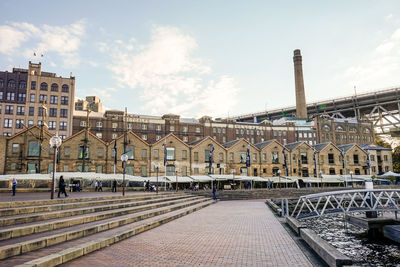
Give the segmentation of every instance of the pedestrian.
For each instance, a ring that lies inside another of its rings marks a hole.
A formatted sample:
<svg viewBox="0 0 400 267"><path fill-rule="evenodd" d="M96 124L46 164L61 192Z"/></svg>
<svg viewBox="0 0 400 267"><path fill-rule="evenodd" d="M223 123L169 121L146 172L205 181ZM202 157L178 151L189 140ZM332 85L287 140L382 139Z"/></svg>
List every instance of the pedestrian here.
<svg viewBox="0 0 400 267"><path fill-rule="evenodd" d="M12 194L13 192L12 196L15 196L16 192L17 181L16 178L13 178L12 185Z"/></svg>
<svg viewBox="0 0 400 267"><path fill-rule="evenodd" d="M268 189L271 189L271 182L270 178L268 178L268 182L267 183Z"/></svg>
<svg viewBox="0 0 400 267"><path fill-rule="evenodd" d="M148 180L146 184L146 188L149 193L150 191L150 181Z"/></svg>
<svg viewBox="0 0 400 267"><path fill-rule="evenodd" d="M62 175L60 176L59 185L58 198L60 198L60 194L64 194L66 198L67 196L68 198L68 196L65 189L66 185L65 181L64 180Z"/></svg>
<svg viewBox="0 0 400 267"><path fill-rule="evenodd" d="M116 192L117 183L115 179L114 180L112 186L112 192Z"/></svg>
<svg viewBox="0 0 400 267"><path fill-rule="evenodd" d="M95 185L95 191L98 191L98 183L96 179L95 183L94 187Z"/></svg>
<svg viewBox="0 0 400 267"><path fill-rule="evenodd" d="M103 193L102 187L102 183L103 182L99 181L98 186L98 191L102 191Z"/></svg>
<svg viewBox="0 0 400 267"><path fill-rule="evenodd" d="M216 201L217 200L216 193L216 188L217 187L213 186L213 191L212 189L213 195L213 200Z"/></svg>
<svg viewBox="0 0 400 267"><path fill-rule="evenodd" d="M80 192L79 184L77 181L76 186L76 192Z"/></svg>
<svg viewBox="0 0 400 267"><path fill-rule="evenodd" d="M145 192L147 187L147 183L148 182L144 181L144 186L143 184L144 188L144 192Z"/></svg>

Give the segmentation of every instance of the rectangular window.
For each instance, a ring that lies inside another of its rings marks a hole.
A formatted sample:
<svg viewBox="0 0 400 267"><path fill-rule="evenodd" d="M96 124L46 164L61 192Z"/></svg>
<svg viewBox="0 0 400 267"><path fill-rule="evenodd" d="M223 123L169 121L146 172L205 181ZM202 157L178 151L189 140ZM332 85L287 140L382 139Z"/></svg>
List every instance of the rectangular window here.
<svg viewBox="0 0 400 267"><path fill-rule="evenodd" d="M234 154L235 153L231 152L229 154L229 159L232 163L234 160Z"/></svg>
<svg viewBox="0 0 400 267"><path fill-rule="evenodd" d="M147 135L141 135L141 137L143 140L147 140Z"/></svg>
<svg viewBox="0 0 400 267"><path fill-rule="evenodd" d="M246 163L246 161L247 153L245 152L240 152L240 163Z"/></svg>
<svg viewBox="0 0 400 267"><path fill-rule="evenodd" d="M161 138L161 136L159 135L156 136L156 141L160 140Z"/></svg>
<svg viewBox="0 0 400 267"><path fill-rule="evenodd" d="M359 160L358 155L353 155L353 158L354 164L359 164Z"/></svg>
<svg viewBox="0 0 400 267"><path fill-rule="evenodd" d="M18 153L19 151L19 144L14 144L16 143L12 144L12 152L14 153Z"/></svg>
<svg viewBox="0 0 400 267"><path fill-rule="evenodd" d="M279 164L279 161L278 152L272 152L271 156L272 158L272 164Z"/></svg>
<svg viewBox="0 0 400 267"><path fill-rule="evenodd" d="M181 167L182 171L182 176L187 176L187 166L183 166Z"/></svg>
<svg viewBox="0 0 400 267"><path fill-rule="evenodd" d="M32 126L34 123L34 121L32 120L28 120L28 127Z"/></svg>
<svg viewBox="0 0 400 267"><path fill-rule="evenodd" d="M169 176L175 176L175 166L173 165L167 165L166 168L166 175Z"/></svg>
<svg viewBox="0 0 400 267"><path fill-rule="evenodd" d="M146 177L147 175L147 167L145 166L141 166L141 175L142 177Z"/></svg>
<svg viewBox="0 0 400 267"><path fill-rule="evenodd" d="M194 152L194 161L198 161L198 152Z"/></svg>
<svg viewBox="0 0 400 267"><path fill-rule="evenodd" d="M29 116L34 116L34 107L29 107Z"/></svg>
<svg viewBox="0 0 400 267"><path fill-rule="evenodd" d="M56 121L49 121L49 130L56 130Z"/></svg>
<svg viewBox="0 0 400 267"><path fill-rule="evenodd" d="M156 131L161 131L161 125L157 125L156 127Z"/></svg>
<svg viewBox="0 0 400 267"><path fill-rule="evenodd" d="M101 165L98 165L96 169L97 174L98 173L102 173L102 169L103 169Z"/></svg>
<svg viewBox="0 0 400 267"><path fill-rule="evenodd" d="M199 127L195 127L197 128L195 129L196 133L200 133L200 128Z"/></svg>
<svg viewBox="0 0 400 267"><path fill-rule="evenodd" d="M194 174L197 175L199 174L199 168L195 167L197 168L194 168Z"/></svg>
<svg viewBox="0 0 400 267"><path fill-rule="evenodd" d="M308 164L307 155L307 153L301 153L301 163L304 164Z"/></svg>
<svg viewBox="0 0 400 267"><path fill-rule="evenodd" d="M39 142L30 141L28 144L28 156L39 156L40 145Z"/></svg>
<svg viewBox="0 0 400 267"><path fill-rule="evenodd" d="M25 111L25 107L23 106L17 106L17 115L24 115Z"/></svg>
<svg viewBox="0 0 400 267"><path fill-rule="evenodd" d="M185 125L182 130L182 132L186 133L188 130L188 129Z"/></svg>
<svg viewBox="0 0 400 267"><path fill-rule="evenodd" d="M61 104L64 105L68 105L68 96L61 96Z"/></svg>
<svg viewBox="0 0 400 267"><path fill-rule="evenodd" d="M175 160L175 148L167 148L167 160Z"/></svg>
<svg viewBox="0 0 400 267"><path fill-rule="evenodd" d="M160 158L159 157L159 150L158 149L154 149L153 152L155 160L156 159Z"/></svg>
<svg viewBox="0 0 400 267"><path fill-rule="evenodd" d="M13 113L14 109L14 106L8 105L6 105L5 108L5 114L13 114L14 112Z"/></svg>
<svg viewBox="0 0 400 267"><path fill-rule="evenodd" d="M31 90L35 90L36 88L36 81L32 81L31 84Z"/></svg>
<svg viewBox="0 0 400 267"><path fill-rule="evenodd" d="M64 154L65 156L69 156L70 154L70 147L68 146L66 147L64 147Z"/></svg>
<svg viewBox="0 0 400 267"><path fill-rule="evenodd" d="M96 122L96 127L100 128L104 125L103 124L102 122ZM66 109L63 110L67 111ZM60 109L62 110L64 109Z"/></svg>
<svg viewBox="0 0 400 267"><path fill-rule="evenodd" d="M98 157L103 157L104 153L104 149L102 148L98 148Z"/></svg>
<svg viewBox="0 0 400 267"><path fill-rule="evenodd" d="M182 160L186 160L187 158L187 150L182 150Z"/></svg>
<svg viewBox="0 0 400 267"><path fill-rule="evenodd" d="M6 118L5 120L4 118L4 128L12 128L12 126L13 120L11 119Z"/></svg>
<svg viewBox="0 0 400 267"><path fill-rule="evenodd" d="M26 100L26 94L24 93L18 93L17 100L18 101L25 102Z"/></svg>
<svg viewBox="0 0 400 267"><path fill-rule="evenodd" d="M388 155L384 155L384 161L388 161Z"/></svg>
<svg viewBox="0 0 400 267"><path fill-rule="evenodd" d="M59 129L59 130L66 131L67 129L67 122L60 122Z"/></svg>
<svg viewBox="0 0 400 267"><path fill-rule="evenodd" d="M132 146L126 146L126 153L128 157L128 159L132 159L136 158L134 156L134 147Z"/></svg>
<svg viewBox="0 0 400 267"><path fill-rule="evenodd" d="M329 164L334 164L334 154L328 154L328 158Z"/></svg>
<svg viewBox="0 0 400 267"><path fill-rule="evenodd" d="M205 150L204 153L205 155L204 162L209 162L209 160L210 150Z"/></svg>
<svg viewBox="0 0 400 267"><path fill-rule="evenodd" d="M147 157L147 150L146 149L142 149L141 153L142 159L143 160L145 160Z"/></svg>
<svg viewBox="0 0 400 267"><path fill-rule="evenodd" d="M13 101L15 100L15 93L9 92L7 92L6 96L6 100Z"/></svg>
<svg viewBox="0 0 400 267"><path fill-rule="evenodd" d="M57 108L50 108L49 111L49 116L52 117L57 117Z"/></svg>
<svg viewBox="0 0 400 267"><path fill-rule="evenodd" d="M84 152L84 147L85 146L81 145L79 147L78 153L78 157L79 159L83 159L85 156L85 159L88 159L89 157L89 148L90 147L86 146L85 153Z"/></svg>
<svg viewBox="0 0 400 267"><path fill-rule="evenodd" d="M60 109L60 116L61 118L65 118L68 117L68 110L66 109Z"/></svg>
<svg viewBox="0 0 400 267"><path fill-rule="evenodd" d="M115 129L118 127L118 123L112 123L112 128Z"/></svg>
<svg viewBox="0 0 400 267"><path fill-rule="evenodd" d="M52 95L50 97L50 104L58 104L58 96Z"/></svg>
<svg viewBox="0 0 400 267"><path fill-rule="evenodd" d="M100 138L101 140L102 138L102 133L96 133L96 137Z"/></svg>
<svg viewBox="0 0 400 267"><path fill-rule="evenodd" d="M39 98L39 102L42 103L47 103L47 95L44 95L40 94Z"/></svg>
<svg viewBox="0 0 400 267"><path fill-rule="evenodd" d="M224 154L223 153L219 153L219 161L222 162L224 161Z"/></svg>
<svg viewBox="0 0 400 267"><path fill-rule="evenodd" d="M146 124L142 124L142 130L147 130L147 125Z"/></svg>
<svg viewBox="0 0 400 267"><path fill-rule="evenodd" d="M4 92L0 91L0 99L3 99L3 93Z"/></svg>
<svg viewBox="0 0 400 267"><path fill-rule="evenodd" d="M22 129L24 126L24 120L18 119L16 119L16 128L18 129Z"/></svg>
<svg viewBox="0 0 400 267"><path fill-rule="evenodd" d="M175 130L174 126L170 126L170 130L171 132Z"/></svg>

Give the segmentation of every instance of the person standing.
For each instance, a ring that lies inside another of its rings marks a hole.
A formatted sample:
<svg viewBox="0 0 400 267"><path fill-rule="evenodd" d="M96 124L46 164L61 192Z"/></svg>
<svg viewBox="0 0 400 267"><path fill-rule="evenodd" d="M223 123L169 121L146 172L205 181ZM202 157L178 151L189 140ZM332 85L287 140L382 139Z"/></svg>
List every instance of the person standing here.
<svg viewBox="0 0 400 267"><path fill-rule="evenodd" d="M59 185L58 198L60 198L60 194L64 194L66 198L67 196L68 198L68 196L65 189L66 185L65 180L64 182L63 176L60 176Z"/></svg>
<svg viewBox="0 0 400 267"><path fill-rule="evenodd" d="M213 188L212 193L213 191L213 200L216 201L217 200L216 193L216 188L214 184Z"/></svg>
<svg viewBox="0 0 400 267"><path fill-rule="evenodd" d="M145 180L144 183L144 193L146 191L146 187L147 187L146 184L147 186L147 182Z"/></svg>
<svg viewBox="0 0 400 267"><path fill-rule="evenodd" d="M102 183L103 182L99 181L98 186L98 191L102 191L103 193L102 187Z"/></svg>
<svg viewBox="0 0 400 267"><path fill-rule="evenodd" d="M116 180L114 179L112 187L112 192L116 192L117 184Z"/></svg>
<svg viewBox="0 0 400 267"><path fill-rule="evenodd" d="M15 196L16 192L17 181L16 178L13 178L12 185L12 194L13 192L12 196Z"/></svg>
<svg viewBox="0 0 400 267"><path fill-rule="evenodd" d="M95 190L97 193L98 189L98 183L96 179L95 184Z"/></svg>
<svg viewBox="0 0 400 267"><path fill-rule="evenodd" d="M149 193L150 191L150 181L148 180L146 184L146 188Z"/></svg>

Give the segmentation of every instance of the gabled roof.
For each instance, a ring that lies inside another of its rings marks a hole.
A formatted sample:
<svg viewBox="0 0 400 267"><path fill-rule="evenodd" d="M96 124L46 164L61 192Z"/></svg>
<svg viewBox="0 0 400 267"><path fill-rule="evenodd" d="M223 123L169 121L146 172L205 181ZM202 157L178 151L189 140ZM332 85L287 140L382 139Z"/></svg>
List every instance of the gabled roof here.
<svg viewBox="0 0 400 267"><path fill-rule="evenodd" d="M219 146L223 149L225 150L225 147L224 147L218 142L213 138L209 136L202 138L193 142L189 143L190 146L195 147L208 140L209 139L210 139Z"/></svg>
<svg viewBox="0 0 400 267"><path fill-rule="evenodd" d="M322 143L313 145L313 146L317 151L321 151L322 150L330 144L332 143L330 142L324 142L326 143Z"/></svg>
<svg viewBox="0 0 400 267"><path fill-rule="evenodd" d="M31 126L26 129L22 130L15 134L11 136L7 137L7 139L12 139L27 132L32 130L33 128L37 128L40 132L40 126L36 125L33 125ZM49 136L50 136L54 135L52 134L45 129L43 129L43 132Z"/></svg>
<svg viewBox="0 0 400 267"><path fill-rule="evenodd" d="M156 142L152 144L152 146L156 145L161 142L164 142L164 139L166 139L170 136L174 137L175 138L180 142L186 146L189 147L189 145L184 142L178 137L172 133L171 133L167 135L162 138Z"/></svg>
<svg viewBox="0 0 400 267"><path fill-rule="evenodd" d="M300 141L291 143L285 145L286 148L290 150L288 151L291 151L303 143L302 141Z"/></svg>
<svg viewBox="0 0 400 267"><path fill-rule="evenodd" d="M68 141L74 138L83 132L87 131L84 129L82 129L82 130L74 134L63 140L63 143ZM88 130L88 134L97 140L105 145L107 145L107 143L101 139L99 138L94 134L89 131Z"/></svg>
<svg viewBox="0 0 400 267"><path fill-rule="evenodd" d="M237 140L233 140L222 144L223 147L228 148L229 148L237 143L243 139L235 139Z"/></svg>
<svg viewBox="0 0 400 267"><path fill-rule="evenodd" d="M365 150L383 150L392 151L392 149L391 148L387 148L375 145L376 144L369 144L367 145L361 145L361 148Z"/></svg>
<svg viewBox="0 0 400 267"><path fill-rule="evenodd" d="M126 134L131 134L137 138L141 141L146 145L149 146L149 144L135 133L132 130L130 131ZM119 139L123 138L124 135L123 134L121 135L115 139L109 142L108 144L110 145L110 144L115 142L115 140L119 140Z"/></svg>
<svg viewBox="0 0 400 267"><path fill-rule="evenodd" d="M274 142L278 143L281 146L286 149L284 145L279 142L279 141L275 139L271 139L271 140L264 141L259 143L254 144L254 146L255 146L260 150L261 150L265 147Z"/></svg>
<svg viewBox="0 0 400 267"><path fill-rule="evenodd" d="M345 144L337 146L339 147L339 150L340 148L343 152L347 153L346 152L354 146L356 145L355 143L351 143L349 144Z"/></svg>

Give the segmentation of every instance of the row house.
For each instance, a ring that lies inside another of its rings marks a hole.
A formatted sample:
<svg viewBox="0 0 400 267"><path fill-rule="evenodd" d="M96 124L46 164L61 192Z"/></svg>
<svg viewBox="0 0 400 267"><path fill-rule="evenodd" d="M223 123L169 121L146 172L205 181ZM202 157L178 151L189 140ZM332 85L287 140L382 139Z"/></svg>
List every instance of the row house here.
<svg viewBox="0 0 400 267"><path fill-rule="evenodd" d="M274 139L253 144L244 138L238 139L221 144L209 136L187 144L172 132L151 145L135 133L130 131L107 143L88 130L82 130L64 140L58 151L57 159L59 171L72 172L123 173L121 155L126 154L128 158L125 170L127 174L146 177L155 175L178 176L224 174L268 177L281 175L306 177L313 176L345 174L369 174L369 169L367 165L367 153L358 144L349 144L337 146L330 142L319 144L312 146L307 142L296 142L285 145ZM52 135L43 127L33 126L1 141L0 146L5 146L6 156L0 172L8 174L15 173L52 173L54 152L49 144L49 140ZM210 157L211 149L213 162L210 169Z"/></svg>

